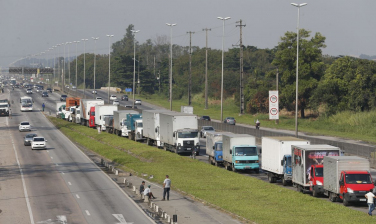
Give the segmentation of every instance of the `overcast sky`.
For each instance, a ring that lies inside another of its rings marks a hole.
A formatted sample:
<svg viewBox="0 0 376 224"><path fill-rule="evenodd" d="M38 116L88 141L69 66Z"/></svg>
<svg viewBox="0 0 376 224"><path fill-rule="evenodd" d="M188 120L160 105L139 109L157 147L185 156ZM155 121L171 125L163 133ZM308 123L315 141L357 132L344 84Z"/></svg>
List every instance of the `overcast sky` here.
<svg viewBox="0 0 376 224"><path fill-rule="evenodd" d="M99 37L97 48L97 53L108 53L108 38L105 34L113 34L112 42L119 40L124 36L126 27L130 24L134 24L136 29L141 30L137 35L137 40L141 43L148 39L153 39L158 35L165 35L170 36L170 28L164 23L178 23L173 29L173 44L189 46L189 35L185 32L192 31L196 32L192 37L192 45L205 47L205 33L201 29L206 28L213 29L209 33L209 47L221 49L222 39L222 21L216 17L231 17L225 24L225 48L230 48L239 41L239 28L235 27L238 20L242 19L246 26L243 30L243 44L255 46L259 48L272 48L277 45L281 37L287 31L296 31L298 9L289 4L295 1L278 0L132 0L6 0L0 0L0 66L7 67L15 60L29 55L38 54L57 44L84 39L90 39L86 43L86 52L92 53L94 49L94 42L90 37ZM376 0L368 0L347 1L341 0L307 0L299 3L309 3L300 9L300 27L315 32L320 32L327 38L324 53L331 55L348 55L357 56L361 54L376 55ZM78 55L84 51L83 43L78 43ZM71 56L75 54L75 45L71 44L69 48ZM53 57L53 51L49 51L44 57Z"/></svg>

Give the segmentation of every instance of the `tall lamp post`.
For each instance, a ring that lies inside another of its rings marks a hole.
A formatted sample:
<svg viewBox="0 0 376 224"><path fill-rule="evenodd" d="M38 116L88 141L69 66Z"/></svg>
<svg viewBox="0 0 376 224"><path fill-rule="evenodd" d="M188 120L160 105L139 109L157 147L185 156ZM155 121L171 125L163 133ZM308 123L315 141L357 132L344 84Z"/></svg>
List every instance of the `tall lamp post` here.
<svg viewBox="0 0 376 224"><path fill-rule="evenodd" d="M110 62L111 58L111 37L115 36L113 35L107 35L105 36L109 37L109 73L108 88L108 103L110 103L110 73L111 75L110 71L111 61Z"/></svg>
<svg viewBox="0 0 376 224"><path fill-rule="evenodd" d="M100 38L98 37L92 37L92 39L93 39L95 43L94 56L94 89L93 94L95 91L96 87L95 82L96 84L96 74L95 76L96 72L96 41ZM93 95L94 97L94 94Z"/></svg>
<svg viewBox="0 0 376 224"><path fill-rule="evenodd" d="M54 75L53 83L53 87L55 83L55 75L56 61L55 63L56 57L56 47L58 46L54 46L52 47L54 50L54 60L53 64L54 62L53 71L53 77Z"/></svg>
<svg viewBox="0 0 376 224"><path fill-rule="evenodd" d="M295 135L298 139L298 77L299 53L299 22L300 12L300 8L308 4L306 3L299 4L293 3L290 4L298 8L298 12L297 27L297 51L296 70L296 90L295 109Z"/></svg>
<svg viewBox="0 0 376 224"><path fill-rule="evenodd" d="M78 87L77 84L77 58L78 60L77 51L77 44L81 42L79 41L73 41L76 45L76 64L75 71L75 75L76 81L75 79L76 92Z"/></svg>
<svg viewBox="0 0 376 224"><path fill-rule="evenodd" d="M68 68L69 80L68 78L69 82L68 85L71 85L71 81L70 78L71 74L70 67L70 49L69 45L73 42L67 42L68 46Z"/></svg>
<svg viewBox="0 0 376 224"><path fill-rule="evenodd" d="M169 92L170 98L170 109L172 112L172 27L178 25L176 24L172 24L166 23L167 26L170 26L170 75L169 79L170 78L169 82L170 86Z"/></svg>
<svg viewBox="0 0 376 224"><path fill-rule="evenodd" d="M134 36L134 58L133 56L134 64L134 68L133 83L133 90L132 88L133 96L133 109L135 105L135 64L136 60L135 55L135 49L136 37L136 33L137 33L141 30L131 30Z"/></svg>
<svg viewBox="0 0 376 224"><path fill-rule="evenodd" d="M83 99L85 99L85 95L86 81L86 66L85 68L86 64L86 41L88 41L88 39L81 39L84 43L84 75L83 84L84 82L83 89Z"/></svg>
<svg viewBox="0 0 376 224"><path fill-rule="evenodd" d="M221 121L223 121L223 88L224 72L224 41L225 25L225 21L229 19L231 19L231 17L227 17L221 18L223 17L216 17L219 19L223 21L223 27L222 44L222 67L221 84Z"/></svg>

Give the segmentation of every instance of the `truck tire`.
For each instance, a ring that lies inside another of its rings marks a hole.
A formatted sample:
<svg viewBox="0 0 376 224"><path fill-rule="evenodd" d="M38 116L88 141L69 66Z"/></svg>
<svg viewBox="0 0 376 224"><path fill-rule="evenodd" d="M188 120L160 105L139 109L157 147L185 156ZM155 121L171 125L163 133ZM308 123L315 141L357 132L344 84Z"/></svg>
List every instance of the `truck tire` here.
<svg viewBox="0 0 376 224"><path fill-rule="evenodd" d="M350 204L346 199L344 195L343 198L343 205L345 206L349 206Z"/></svg>
<svg viewBox="0 0 376 224"><path fill-rule="evenodd" d="M287 186L287 182L283 177L282 179L282 184L283 186Z"/></svg>
<svg viewBox="0 0 376 224"><path fill-rule="evenodd" d="M332 202L336 202L337 200L337 196L333 193L330 192L329 195L329 200Z"/></svg>
<svg viewBox="0 0 376 224"><path fill-rule="evenodd" d="M255 169L255 173L258 174L259 174L260 170L259 172L259 169Z"/></svg>
<svg viewBox="0 0 376 224"><path fill-rule="evenodd" d="M268 174L268 179L269 183L275 183L275 178L271 175L273 174Z"/></svg>
<svg viewBox="0 0 376 224"><path fill-rule="evenodd" d="M313 187L312 194L313 197L318 197L318 193L316 189Z"/></svg>
<svg viewBox="0 0 376 224"><path fill-rule="evenodd" d="M231 170L234 172L236 172L236 170L233 164L231 166Z"/></svg>

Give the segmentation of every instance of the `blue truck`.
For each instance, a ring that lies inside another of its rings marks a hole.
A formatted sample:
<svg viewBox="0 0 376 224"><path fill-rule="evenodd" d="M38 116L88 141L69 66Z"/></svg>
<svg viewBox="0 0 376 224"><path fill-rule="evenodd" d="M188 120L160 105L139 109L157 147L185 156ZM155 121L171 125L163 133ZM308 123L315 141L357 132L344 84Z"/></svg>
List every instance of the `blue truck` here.
<svg viewBox="0 0 376 224"><path fill-rule="evenodd" d="M206 137L206 153L209 157L209 163L216 166L223 164L223 153L222 149L223 149L222 135L227 133L229 132L207 132Z"/></svg>
<svg viewBox="0 0 376 224"><path fill-rule="evenodd" d="M128 138L135 141L141 141L145 140L144 136L143 135L143 127L142 114L127 114L127 118L126 122L128 133Z"/></svg>
<svg viewBox="0 0 376 224"><path fill-rule="evenodd" d="M238 171L236 170L254 171L259 174L259 155L256 144L256 137L246 134L241 134L227 133L222 135L223 149L223 164L227 170Z"/></svg>

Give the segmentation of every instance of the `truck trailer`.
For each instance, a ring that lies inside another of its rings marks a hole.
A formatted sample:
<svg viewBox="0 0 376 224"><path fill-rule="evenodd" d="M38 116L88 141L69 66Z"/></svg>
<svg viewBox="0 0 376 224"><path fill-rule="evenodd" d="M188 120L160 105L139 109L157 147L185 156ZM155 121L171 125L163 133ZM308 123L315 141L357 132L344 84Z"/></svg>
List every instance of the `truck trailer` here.
<svg viewBox="0 0 376 224"><path fill-rule="evenodd" d="M364 195L370 191L373 192L374 186L376 185L376 181L374 184L370 173L370 162L366 159L355 156L325 156L324 159L324 194L329 197L330 201L334 202L338 200L342 200L343 204L346 206L353 202L360 202L366 204L366 199Z"/></svg>
<svg viewBox="0 0 376 224"><path fill-rule="evenodd" d="M195 151L198 156L200 149L200 145L198 133L198 125L197 116L190 114L175 112L165 112L160 114L160 133L161 141L165 150L174 152L178 154L191 154Z"/></svg>
<svg viewBox="0 0 376 224"><path fill-rule="evenodd" d="M166 110L144 110L142 111L143 117L143 134L146 139L146 143L149 145L154 145L159 148L163 148L163 144L161 144L160 137L160 113L170 112Z"/></svg>
<svg viewBox="0 0 376 224"><path fill-rule="evenodd" d="M328 145L291 145L292 165L292 180L293 186L295 186L299 191L303 193L310 192L311 177L310 176L312 166L323 165L323 159L327 156L337 156L341 155L340 148Z"/></svg>
<svg viewBox="0 0 376 224"><path fill-rule="evenodd" d="M278 180L282 181L283 186L285 186L290 183L291 183L292 179L291 156L291 145L308 145L311 143L306 140L293 137L285 136L275 137L262 137L262 160L261 158L262 169L267 172L268 179L270 183L274 183Z"/></svg>
<svg viewBox="0 0 376 224"><path fill-rule="evenodd" d="M118 111L114 111L114 134L119 135L117 136L127 137L129 132L127 128L127 122L126 124L127 118L127 114L139 114L139 112L134 110L120 110Z"/></svg>
<svg viewBox="0 0 376 224"><path fill-rule="evenodd" d="M222 138L223 146L223 163L226 169L234 171L239 170L253 170L257 173L259 173L259 157L257 148L256 143L256 137L246 134L242 134L226 133L228 134L223 134Z"/></svg>
<svg viewBox="0 0 376 224"><path fill-rule="evenodd" d="M95 124L98 129L98 125L99 126L101 131L106 131L105 120L106 117L113 117L113 113L118 110L118 106L116 105L95 105Z"/></svg>
<svg viewBox="0 0 376 224"><path fill-rule="evenodd" d="M98 105L104 105L104 100L83 99L82 100L81 98L80 105L80 116L81 122L80 120L81 125L87 126L92 128L95 127L96 127L95 122L95 106Z"/></svg>
<svg viewBox="0 0 376 224"><path fill-rule="evenodd" d="M227 132L207 132L206 137L206 154L208 155L209 163L216 166L223 164L223 148L222 135L225 134L230 134Z"/></svg>

